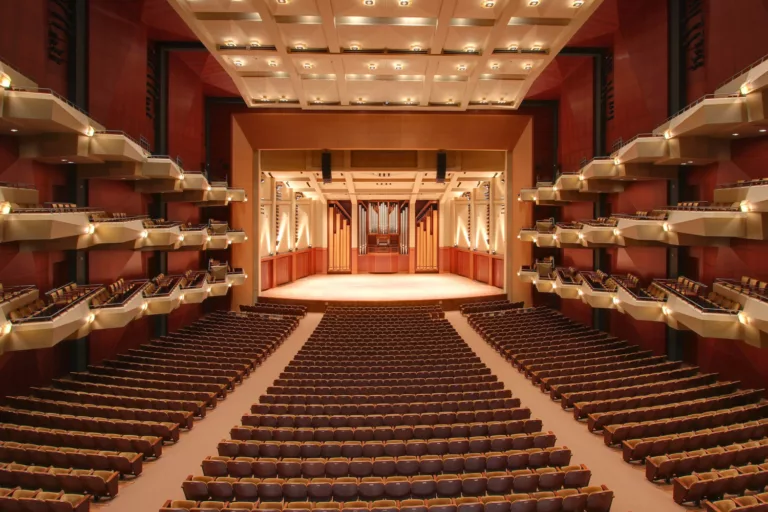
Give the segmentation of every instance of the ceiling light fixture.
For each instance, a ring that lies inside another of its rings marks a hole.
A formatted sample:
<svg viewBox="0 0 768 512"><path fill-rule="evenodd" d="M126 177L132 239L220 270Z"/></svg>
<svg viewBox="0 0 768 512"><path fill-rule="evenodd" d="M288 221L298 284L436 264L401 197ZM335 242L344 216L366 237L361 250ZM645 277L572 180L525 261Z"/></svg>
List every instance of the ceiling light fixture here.
<svg viewBox="0 0 768 512"><path fill-rule="evenodd" d="M394 65L394 69L397 70L402 70L403 68L403 64L401 63L395 63Z"/></svg>
<svg viewBox="0 0 768 512"><path fill-rule="evenodd" d="M377 69L377 65L375 63L371 63L368 65L368 69L372 71Z"/></svg>
<svg viewBox="0 0 768 512"><path fill-rule="evenodd" d="M366 6L374 6L375 4L375 0L364 0L363 3Z"/></svg>
<svg viewBox="0 0 768 512"><path fill-rule="evenodd" d="M478 51L474 45L469 45L464 48L464 51L470 53Z"/></svg>
<svg viewBox="0 0 768 512"><path fill-rule="evenodd" d="M272 60L268 62L268 65L271 67L277 67L277 62L273 60Z"/></svg>
<svg viewBox="0 0 768 512"><path fill-rule="evenodd" d="M411 46L411 50L417 52L422 51L422 47L419 44L415 44Z"/></svg>
<svg viewBox="0 0 768 512"><path fill-rule="evenodd" d="M467 66L465 64L461 64L457 66L457 70L462 72L467 70Z"/></svg>
<svg viewBox="0 0 768 512"><path fill-rule="evenodd" d="M233 62L234 66L239 67L245 66L243 61L239 59L234 59Z"/></svg>
<svg viewBox="0 0 768 512"><path fill-rule="evenodd" d="M402 6L406 7L410 5L410 0L399 0L399 5Z"/></svg>
<svg viewBox="0 0 768 512"><path fill-rule="evenodd" d="M534 7L539 5L540 4L540 0L529 0L528 5Z"/></svg>
<svg viewBox="0 0 768 512"><path fill-rule="evenodd" d="M518 51L519 47L519 45L515 43L510 45L509 44L508 49L510 51Z"/></svg>
<svg viewBox="0 0 768 512"><path fill-rule="evenodd" d="M768 132L768 130L764 129L760 129L759 132L762 133L766 133L767 130Z"/></svg>
<svg viewBox="0 0 768 512"><path fill-rule="evenodd" d="M303 68L306 69L312 69L313 66L312 63L306 62L303 64Z"/></svg>
<svg viewBox="0 0 768 512"><path fill-rule="evenodd" d="M280 4L284 5L288 3L288 0L276 0L278 4Z"/></svg>
<svg viewBox="0 0 768 512"><path fill-rule="evenodd" d="M18 129L14 128L13 127L10 131L13 133L15 133L19 131Z"/></svg>
<svg viewBox="0 0 768 512"><path fill-rule="evenodd" d="M236 44L233 40L228 40L225 42L225 46L229 47L233 47L237 45Z"/></svg>
<svg viewBox="0 0 768 512"><path fill-rule="evenodd" d="M542 44L540 43L534 43L534 44L531 48L532 51L541 51L542 49Z"/></svg>
<svg viewBox="0 0 768 512"><path fill-rule="evenodd" d="M572 4L572 7L577 8L581 7L585 4L584 0L574 0Z"/></svg>
<svg viewBox="0 0 768 512"><path fill-rule="evenodd" d="M523 69L527 71L532 70L533 66L533 64L528 62L523 64Z"/></svg>
<svg viewBox="0 0 768 512"><path fill-rule="evenodd" d="M354 43L352 44L351 44L349 48L354 51L359 51L361 47L360 46L359 44Z"/></svg>
<svg viewBox="0 0 768 512"><path fill-rule="evenodd" d="M306 50L306 44L302 43L298 43L294 45L294 48L297 50Z"/></svg>
<svg viewBox="0 0 768 512"><path fill-rule="evenodd" d="M732 136L737 137L739 136L739 133L733 133Z"/></svg>
<svg viewBox="0 0 768 512"><path fill-rule="evenodd" d="M493 8L495 5L495 0L487 0L483 2L483 7L488 8Z"/></svg>
<svg viewBox="0 0 768 512"><path fill-rule="evenodd" d="M499 70L500 68L500 64L498 63L492 63L491 65L491 69L494 70Z"/></svg>
<svg viewBox="0 0 768 512"><path fill-rule="evenodd" d="M250 46L253 47L260 47L261 45L259 41L257 40L253 40L250 42Z"/></svg>

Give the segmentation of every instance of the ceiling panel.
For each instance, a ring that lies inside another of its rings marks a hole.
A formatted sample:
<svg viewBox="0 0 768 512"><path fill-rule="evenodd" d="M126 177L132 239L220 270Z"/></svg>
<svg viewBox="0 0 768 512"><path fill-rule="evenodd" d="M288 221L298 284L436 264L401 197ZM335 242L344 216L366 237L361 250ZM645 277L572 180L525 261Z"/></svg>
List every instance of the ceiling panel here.
<svg viewBox="0 0 768 512"><path fill-rule="evenodd" d="M366 109L366 105L357 103L361 97L367 102L401 102L411 97L414 105L397 108L453 110L462 111L473 101L509 96L508 103L497 108L517 108L540 73L604 0L588 0L576 9L573 0L539 0L536 6L530 6L530 0L279 0L169 0L170 5L211 51L251 107L276 106L262 101L263 96L298 100L300 108ZM525 50L540 45L544 53L493 53L495 49L512 46ZM238 46L248 46L254 43L275 49L226 49L228 42ZM428 101L442 104L451 98L456 105L427 105ZM296 52L297 44L318 51ZM359 47L360 52L342 52L353 46ZM286 106L296 107L295 103L286 102Z"/></svg>

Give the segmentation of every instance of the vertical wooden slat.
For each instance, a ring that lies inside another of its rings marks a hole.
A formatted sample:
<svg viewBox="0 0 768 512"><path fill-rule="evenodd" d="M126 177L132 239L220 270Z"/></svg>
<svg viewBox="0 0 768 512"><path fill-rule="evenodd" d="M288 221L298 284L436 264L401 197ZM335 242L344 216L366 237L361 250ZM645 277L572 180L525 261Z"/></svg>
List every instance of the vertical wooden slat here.
<svg viewBox="0 0 768 512"><path fill-rule="evenodd" d="M438 270L438 250L439 252L438 243L439 234L438 231L438 212L435 208L432 212L432 227L433 225L432 234L432 252L433 256L431 264L433 270Z"/></svg>

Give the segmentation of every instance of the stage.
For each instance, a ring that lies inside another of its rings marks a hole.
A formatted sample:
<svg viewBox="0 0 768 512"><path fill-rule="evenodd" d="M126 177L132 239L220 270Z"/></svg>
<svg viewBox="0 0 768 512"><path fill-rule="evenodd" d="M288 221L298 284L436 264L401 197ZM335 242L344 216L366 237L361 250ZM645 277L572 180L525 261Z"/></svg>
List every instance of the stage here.
<svg viewBox="0 0 768 512"><path fill-rule="evenodd" d="M341 274L331 275L325 274L310 276L291 283L264 291L259 297L259 301L268 302L288 302L304 304L314 311L323 310L327 304L346 305L394 304L407 305L442 303L445 309L458 309L458 305L462 303L506 298L502 289L452 274Z"/></svg>

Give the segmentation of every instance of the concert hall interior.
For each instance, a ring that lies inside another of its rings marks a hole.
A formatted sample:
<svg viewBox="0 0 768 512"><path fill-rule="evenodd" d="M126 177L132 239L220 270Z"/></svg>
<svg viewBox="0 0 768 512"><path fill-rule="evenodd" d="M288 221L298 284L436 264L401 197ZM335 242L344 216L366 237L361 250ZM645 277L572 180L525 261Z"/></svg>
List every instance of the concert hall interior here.
<svg viewBox="0 0 768 512"><path fill-rule="evenodd" d="M768 0L0 0L0 512L682 512L768 512Z"/></svg>

